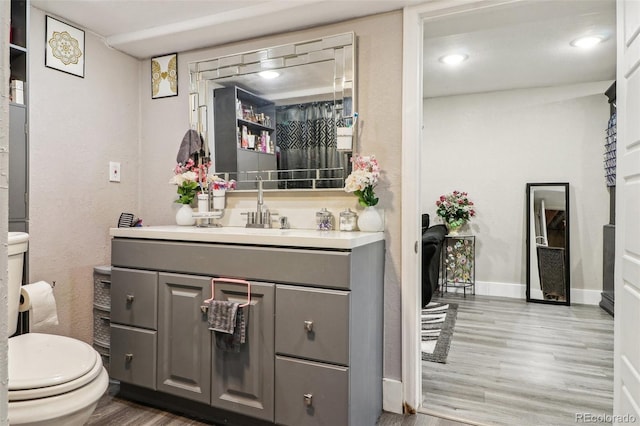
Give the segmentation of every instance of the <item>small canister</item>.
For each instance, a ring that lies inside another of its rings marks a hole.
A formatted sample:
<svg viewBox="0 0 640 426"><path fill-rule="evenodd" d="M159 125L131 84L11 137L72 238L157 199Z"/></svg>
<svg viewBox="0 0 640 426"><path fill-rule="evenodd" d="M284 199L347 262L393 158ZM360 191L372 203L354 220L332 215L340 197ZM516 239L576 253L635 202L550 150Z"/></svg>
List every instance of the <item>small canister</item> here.
<svg viewBox="0 0 640 426"><path fill-rule="evenodd" d="M333 229L333 217L332 213L327 210L326 208L322 208L321 210L316 213L316 219L317 229L321 231L329 231Z"/></svg>
<svg viewBox="0 0 640 426"><path fill-rule="evenodd" d="M357 227L357 214L349 209L346 209L340 213L339 220L339 227L340 231L355 231Z"/></svg>

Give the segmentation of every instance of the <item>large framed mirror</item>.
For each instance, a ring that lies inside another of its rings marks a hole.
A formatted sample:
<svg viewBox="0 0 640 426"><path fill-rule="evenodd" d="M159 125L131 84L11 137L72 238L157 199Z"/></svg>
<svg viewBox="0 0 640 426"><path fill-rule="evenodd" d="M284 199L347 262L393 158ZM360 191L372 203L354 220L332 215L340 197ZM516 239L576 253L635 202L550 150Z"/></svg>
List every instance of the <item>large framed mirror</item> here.
<svg viewBox="0 0 640 426"><path fill-rule="evenodd" d="M569 183L528 183L526 187L527 205L527 235L526 239L527 257L526 297L528 302L570 305L570 258Z"/></svg>
<svg viewBox="0 0 640 426"><path fill-rule="evenodd" d="M355 107L355 34L350 32L190 63L190 120L192 129L198 130L206 142L216 172L238 181L238 189L255 189L257 177L261 178L265 189L342 189L349 170L349 161L353 146L345 145L345 134L354 141L357 135Z"/></svg>

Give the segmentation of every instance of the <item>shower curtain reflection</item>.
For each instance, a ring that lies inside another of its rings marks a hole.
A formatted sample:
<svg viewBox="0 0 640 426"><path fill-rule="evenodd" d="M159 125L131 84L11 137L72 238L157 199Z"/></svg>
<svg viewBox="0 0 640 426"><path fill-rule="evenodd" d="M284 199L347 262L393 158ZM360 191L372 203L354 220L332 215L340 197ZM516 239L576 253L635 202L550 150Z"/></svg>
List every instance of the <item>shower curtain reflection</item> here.
<svg viewBox="0 0 640 426"><path fill-rule="evenodd" d="M336 126L344 126L341 116L342 104L331 101L281 106L276 108L276 131L278 143L277 154L277 170L287 170L329 168L339 168L343 169L322 173L321 180L316 182L316 188L339 188L344 186L344 179L347 174L348 159L346 154L337 150L336 137ZM282 188L312 188L312 179L317 177L315 170L302 170L298 172L281 172L279 178L289 180L285 183L280 183Z"/></svg>

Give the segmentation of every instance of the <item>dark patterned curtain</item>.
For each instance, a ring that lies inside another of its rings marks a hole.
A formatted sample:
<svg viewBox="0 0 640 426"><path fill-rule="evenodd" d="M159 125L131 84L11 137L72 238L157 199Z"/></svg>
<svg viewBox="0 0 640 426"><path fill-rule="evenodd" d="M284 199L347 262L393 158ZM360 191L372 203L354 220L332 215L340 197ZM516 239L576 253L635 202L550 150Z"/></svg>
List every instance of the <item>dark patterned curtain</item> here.
<svg viewBox="0 0 640 426"><path fill-rule="evenodd" d="M328 168L342 168L346 171L347 155L337 150L336 143L336 115L336 105L341 106L331 101L276 107L276 127L278 151L278 170L290 170ZM311 171L298 171L300 172L281 173L279 178L296 179L300 180L285 183L287 188L310 188L313 183L309 180L316 177L316 173ZM342 179L318 181L315 187L334 188L343 187ZM343 170L333 172L322 172L321 178L343 178L347 175ZM337 125L343 125L340 118Z"/></svg>

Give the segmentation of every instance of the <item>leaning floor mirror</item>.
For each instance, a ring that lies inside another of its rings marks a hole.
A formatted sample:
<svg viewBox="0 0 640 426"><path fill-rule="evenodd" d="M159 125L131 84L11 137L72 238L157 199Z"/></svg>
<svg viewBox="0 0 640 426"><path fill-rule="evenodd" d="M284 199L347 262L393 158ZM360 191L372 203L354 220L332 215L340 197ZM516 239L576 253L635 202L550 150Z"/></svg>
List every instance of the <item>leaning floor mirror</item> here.
<svg viewBox="0 0 640 426"><path fill-rule="evenodd" d="M526 298L528 302L570 305L570 278L569 209L569 183L528 183L526 187L527 201L527 234L526 241L527 257Z"/></svg>

